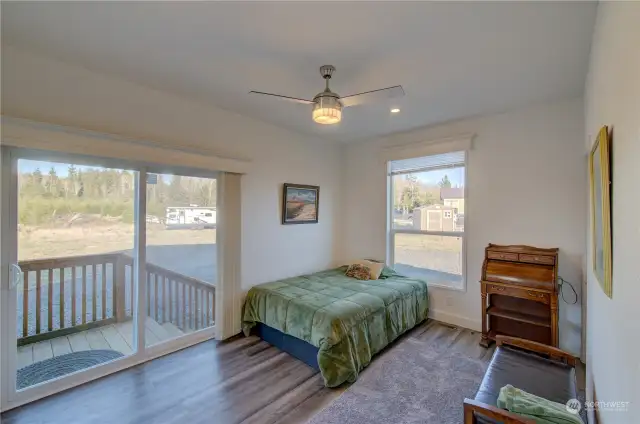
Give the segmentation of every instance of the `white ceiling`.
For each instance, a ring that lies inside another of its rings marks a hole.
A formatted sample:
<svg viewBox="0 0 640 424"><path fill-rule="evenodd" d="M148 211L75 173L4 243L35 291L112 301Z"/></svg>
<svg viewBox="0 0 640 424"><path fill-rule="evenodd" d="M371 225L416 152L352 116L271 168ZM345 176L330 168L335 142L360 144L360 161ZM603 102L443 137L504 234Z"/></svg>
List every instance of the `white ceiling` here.
<svg viewBox="0 0 640 424"><path fill-rule="evenodd" d="M62 60L163 90L195 99L303 133L345 141L383 135L468 116L496 112L526 104L580 95L583 90L597 3L560 2L437 3L415 2L340 3L156 2L66 2L16 3L2 2L2 42L41 52ZM322 127L311 120L310 107L249 95L250 90L265 91L309 99L324 87L317 68L325 63L337 66L331 89L343 95L401 84L407 95L397 101L345 109L341 124ZM401 113L390 115L389 107L400 107Z"/></svg>

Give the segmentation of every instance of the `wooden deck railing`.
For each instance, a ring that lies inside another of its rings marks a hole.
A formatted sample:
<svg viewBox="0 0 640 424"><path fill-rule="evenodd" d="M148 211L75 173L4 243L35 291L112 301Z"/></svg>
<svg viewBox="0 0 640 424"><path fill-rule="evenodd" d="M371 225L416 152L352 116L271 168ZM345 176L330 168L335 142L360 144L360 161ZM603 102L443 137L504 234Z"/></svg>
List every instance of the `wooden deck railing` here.
<svg viewBox="0 0 640 424"><path fill-rule="evenodd" d="M214 320L215 300L215 286L198 279L181 274L147 262L146 269L147 299L147 315L160 323L170 322L183 331L188 332L212 326ZM127 266L132 266L132 259L127 256L123 260ZM123 299L118 302L123 303Z"/></svg>
<svg viewBox="0 0 640 424"><path fill-rule="evenodd" d="M18 306L18 345L23 345L133 318L134 306L134 278L133 259L126 254L114 253L24 261L18 263L23 272L23 286ZM213 325L215 306L215 286L150 263L146 266L147 302L147 315L160 323L171 322L186 333Z"/></svg>
<svg viewBox="0 0 640 424"><path fill-rule="evenodd" d="M197 279L174 272L152 264L147 264L147 314L160 323L171 322L184 331L190 331L208 327L212 325L214 320L215 290L214 286ZM153 285L153 307L151 303L151 286ZM159 296L159 286L161 287Z"/></svg>

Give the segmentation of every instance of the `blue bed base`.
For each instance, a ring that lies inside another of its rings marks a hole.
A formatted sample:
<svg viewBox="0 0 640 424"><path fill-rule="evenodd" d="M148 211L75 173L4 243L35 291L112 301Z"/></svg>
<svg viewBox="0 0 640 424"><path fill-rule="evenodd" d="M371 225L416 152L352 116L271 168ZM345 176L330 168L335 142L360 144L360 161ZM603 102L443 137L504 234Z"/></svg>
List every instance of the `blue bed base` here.
<svg viewBox="0 0 640 424"><path fill-rule="evenodd" d="M254 330L256 335L268 343L304 362L311 367L319 371L319 368L317 360L318 348L298 338L285 334L278 330L258 322Z"/></svg>

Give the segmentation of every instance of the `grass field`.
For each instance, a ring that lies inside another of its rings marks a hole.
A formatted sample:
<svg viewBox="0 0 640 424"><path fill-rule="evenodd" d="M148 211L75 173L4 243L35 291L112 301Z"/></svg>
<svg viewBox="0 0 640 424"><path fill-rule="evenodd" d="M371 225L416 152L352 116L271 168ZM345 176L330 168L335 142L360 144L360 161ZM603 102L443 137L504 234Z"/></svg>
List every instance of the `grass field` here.
<svg viewBox="0 0 640 424"><path fill-rule="evenodd" d="M46 227L21 227L19 233L19 260L26 260L120 252L132 253L134 239L134 225L120 222L101 222L94 225ZM216 230L166 229L160 224L147 224L147 249L148 261L174 271L215 284L216 272ZM396 264L401 264L414 271L426 270L462 276L462 239L457 237L449 237L406 234L396 234L394 256Z"/></svg>
<svg viewBox="0 0 640 424"><path fill-rule="evenodd" d="M440 251L461 252L461 238L457 237L442 236L415 234L396 234L395 243L396 248L410 249L425 250L427 251L434 250Z"/></svg>
<svg viewBox="0 0 640 424"><path fill-rule="evenodd" d="M424 279L431 283L458 286L462 284L462 239L458 237L450 237L415 234L395 234L394 259L396 270L407 275Z"/></svg>
<svg viewBox="0 0 640 424"><path fill-rule="evenodd" d="M18 257L19 261L57 257L98 254L132 250L134 243L134 228L132 224L117 223L87 226L67 227L28 227L22 226L18 235ZM216 229L198 230L184 229L166 230L162 224L147 224L147 246L170 246L212 244L216 243ZM182 260L176 256L175 261Z"/></svg>
<svg viewBox="0 0 640 424"><path fill-rule="evenodd" d="M133 257L134 235L134 225L117 222L97 225L68 227L21 227L18 236L18 261L113 253L126 253ZM216 229L175 229L167 230L162 224L147 224L147 236L146 249L148 262L179 273L210 283L215 284L217 272L216 241Z"/></svg>

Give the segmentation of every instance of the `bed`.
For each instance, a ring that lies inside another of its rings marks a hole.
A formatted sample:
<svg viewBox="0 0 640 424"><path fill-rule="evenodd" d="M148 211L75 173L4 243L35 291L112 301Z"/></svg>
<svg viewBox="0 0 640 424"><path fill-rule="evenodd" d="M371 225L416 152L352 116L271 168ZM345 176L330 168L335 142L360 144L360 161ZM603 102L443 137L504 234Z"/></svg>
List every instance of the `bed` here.
<svg viewBox="0 0 640 424"><path fill-rule="evenodd" d="M268 283L253 287L248 294L243 307L243 331L247 336L253 331L266 341L289 353L320 371L327 387L335 387L345 382L353 382L376 354L402 334L427 318L428 305L427 283L421 280L405 277L385 266L378 280L359 280L345 276L346 266L334 269Z"/></svg>

